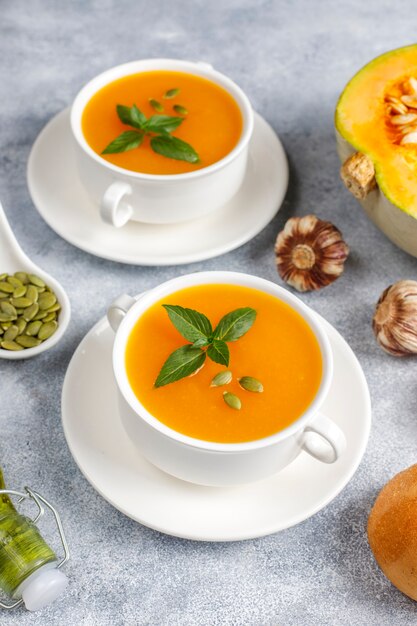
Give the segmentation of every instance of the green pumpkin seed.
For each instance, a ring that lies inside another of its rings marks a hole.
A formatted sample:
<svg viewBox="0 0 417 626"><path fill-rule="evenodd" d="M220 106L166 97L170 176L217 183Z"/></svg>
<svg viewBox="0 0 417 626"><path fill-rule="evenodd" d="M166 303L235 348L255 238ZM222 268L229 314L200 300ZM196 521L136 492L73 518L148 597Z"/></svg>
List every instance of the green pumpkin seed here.
<svg viewBox="0 0 417 626"><path fill-rule="evenodd" d="M14 273L14 275L22 284L27 285L29 282L28 274L25 272L18 271Z"/></svg>
<svg viewBox="0 0 417 626"><path fill-rule="evenodd" d="M28 285L26 293L26 297L33 303L38 301L39 293L37 289L34 285Z"/></svg>
<svg viewBox="0 0 417 626"><path fill-rule="evenodd" d="M12 303L14 307L20 308L24 308L28 307L33 304L31 300L29 298L25 297L22 297L18 298L11 298L11 303Z"/></svg>
<svg viewBox="0 0 417 626"><path fill-rule="evenodd" d="M42 342L41 340L34 337L23 334L17 337L16 338L16 343L20 346L24 347L25 348L32 348L37 346L41 344Z"/></svg>
<svg viewBox="0 0 417 626"><path fill-rule="evenodd" d="M48 315L48 311L38 311L38 312L33 318L32 317L33 321L43 320Z"/></svg>
<svg viewBox="0 0 417 626"><path fill-rule="evenodd" d="M0 322L4 323L11 322L15 320L17 316L11 316L4 313L0 312Z"/></svg>
<svg viewBox="0 0 417 626"><path fill-rule="evenodd" d="M210 386L212 387L216 387L225 385L230 383L232 379L232 372L228 370L224 370L226 371L222 371L215 375L211 382Z"/></svg>
<svg viewBox="0 0 417 626"><path fill-rule="evenodd" d="M56 313L54 312L50 312L52 313L48 313L43 319L43 323L46 323L51 321L56 320Z"/></svg>
<svg viewBox="0 0 417 626"><path fill-rule="evenodd" d="M13 297L15 298L19 298L20 297L25 296L27 289L28 288L24 285L23 285L19 287L16 287L13 293Z"/></svg>
<svg viewBox="0 0 417 626"><path fill-rule="evenodd" d="M149 102L153 109L159 113L163 113L164 112L164 108L161 103L156 100L150 97Z"/></svg>
<svg viewBox="0 0 417 626"><path fill-rule="evenodd" d="M39 306L38 303L33 303L24 310L23 315L23 319L28 322L32 320L35 317L39 310Z"/></svg>
<svg viewBox="0 0 417 626"><path fill-rule="evenodd" d="M13 285L5 281L1 281L3 282L0 282L0 291L11 294L13 293L14 289Z"/></svg>
<svg viewBox="0 0 417 626"><path fill-rule="evenodd" d="M238 382L241 387L247 391L252 392L258 393L262 393L264 390L262 383L258 380L249 376L245 376L238 379Z"/></svg>
<svg viewBox="0 0 417 626"><path fill-rule="evenodd" d="M6 273L0 274L0 347L7 350L19 350L36 347L54 334L58 327L57 319L61 307L52 289L38 276L24 272L17 272L12 276Z"/></svg>
<svg viewBox="0 0 417 626"><path fill-rule="evenodd" d="M238 396L232 393L228 392L224 391L226 392L223 392L223 398L227 405L231 408L236 410L240 410L241 408L241 401Z"/></svg>
<svg viewBox="0 0 417 626"><path fill-rule="evenodd" d="M42 321L38 320L39 321L33 321L28 324L25 331L25 334L31 336L36 336L42 326Z"/></svg>
<svg viewBox="0 0 417 626"><path fill-rule="evenodd" d="M47 339L52 336L55 332L59 324L55 321L50 321L52 322L45 323L41 328L38 333L38 338L43 341Z"/></svg>
<svg viewBox="0 0 417 626"><path fill-rule="evenodd" d="M46 292L39 295L38 302L40 310L48 310L56 304L56 299L55 295L49 292Z"/></svg>
<svg viewBox="0 0 417 626"><path fill-rule="evenodd" d="M14 306L9 302L5 301L1 301L0 304L0 312L11 317L15 319L17 318L17 312Z"/></svg>
<svg viewBox="0 0 417 626"><path fill-rule="evenodd" d="M14 276L8 276L6 280L10 284L15 288L24 286L23 285L23 284L19 279Z"/></svg>
<svg viewBox="0 0 417 626"><path fill-rule="evenodd" d="M41 278L36 275L33 274L29 274L28 276L30 283L36 286L45 288L45 283Z"/></svg>
<svg viewBox="0 0 417 626"><path fill-rule="evenodd" d="M48 308L48 312L50 313L52 312L56 312L60 311L61 307L61 305L57 301L54 305Z"/></svg>
<svg viewBox="0 0 417 626"><path fill-rule="evenodd" d="M174 88L166 91L163 97L165 99L171 99L173 98L180 93L180 89L178 88Z"/></svg>
<svg viewBox="0 0 417 626"><path fill-rule="evenodd" d="M184 107L180 105L174 105L173 108L174 111L180 115L184 116L188 115L188 110Z"/></svg>
<svg viewBox="0 0 417 626"><path fill-rule="evenodd" d="M27 322L21 317L16 320L15 324L18 328L18 333L19 335L23 333L25 331L27 324Z"/></svg>
<svg viewBox="0 0 417 626"><path fill-rule="evenodd" d="M14 341L18 335L19 331L17 325L11 325L4 333L3 341Z"/></svg>
<svg viewBox="0 0 417 626"><path fill-rule="evenodd" d="M21 350L24 348L23 347L19 345L14 341L2 341L0 345L2 348L11 351L16 351Z"/></svg>

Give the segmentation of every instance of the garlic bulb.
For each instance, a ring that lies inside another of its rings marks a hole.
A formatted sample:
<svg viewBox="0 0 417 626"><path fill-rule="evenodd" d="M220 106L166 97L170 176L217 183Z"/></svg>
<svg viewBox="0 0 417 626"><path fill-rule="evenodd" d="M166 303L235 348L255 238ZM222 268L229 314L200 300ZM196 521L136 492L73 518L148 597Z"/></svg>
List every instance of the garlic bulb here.
<svg viewBox="0 0 417 626"><path fill-rule="evenodd" d="M293 217L287 221L282 231L278 235L275 246L277 268L281 278L294 288L301 292L318 289L328 285L338 278L343 273L344 263L349 253L349 249L340 232L331 222L321 220L314 215L308 215L303 217Z"/></svg>
<svg viewBox="0 0 417 626"><path fill-rule="evenodd" d="M403 356L417 354L417 282L413 280L401 280L385 289L378 301L372 323L374 332L378 342L383 349L394 356Z"/></svg>

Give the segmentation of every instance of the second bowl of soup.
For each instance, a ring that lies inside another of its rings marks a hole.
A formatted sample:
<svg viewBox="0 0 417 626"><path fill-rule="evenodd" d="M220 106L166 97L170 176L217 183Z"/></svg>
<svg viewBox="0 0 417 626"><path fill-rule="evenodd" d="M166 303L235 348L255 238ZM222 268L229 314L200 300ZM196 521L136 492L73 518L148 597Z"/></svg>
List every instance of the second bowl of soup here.
<svg viewBox="0 0 417 626"><path fill-rule="evenodd" d="M323 462L334 462L344 449L344 435L336 425L318 412L329 388L332 372L332 357L329 342L314 314L292 294L268 281L247 275L229 272L204 272L173 279L145 294L137 301L123 295L109 309L109 319L116 332L113 356L114 372L119 392L120 415L127 433L143 454L158 467L179 478L206 485L229 485L253 481L278 471L294 459L304 449Z"/></svg>
<svg viewBox="0 0 417 626"><path fill-rule="evenodd" d="M130 219L153 223L175 223L200 217L223 206L240 188L246 169L248 146L253 128L253 113L248 99L239 87L228 78L208 65L168 59L153 59L128 63L111 69L90 81L77 95L71 110L71 127L74 138L79 175L84 186L99 206L102 218L115 226L121 226Z"/></svg>

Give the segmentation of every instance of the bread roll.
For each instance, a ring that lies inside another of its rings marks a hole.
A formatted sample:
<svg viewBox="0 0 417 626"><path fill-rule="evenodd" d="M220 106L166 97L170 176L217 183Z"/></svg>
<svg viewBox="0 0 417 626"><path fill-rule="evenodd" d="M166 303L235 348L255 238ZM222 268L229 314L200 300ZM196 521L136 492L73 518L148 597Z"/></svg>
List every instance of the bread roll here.
<svg viewBox="0 0 417 626"><path fill-rule="evenodd" d="M383 572L394 585L405 594L417 601L417 463L393 477L382 489L370 513L368 523L368 540L376 560Z"/></svg>

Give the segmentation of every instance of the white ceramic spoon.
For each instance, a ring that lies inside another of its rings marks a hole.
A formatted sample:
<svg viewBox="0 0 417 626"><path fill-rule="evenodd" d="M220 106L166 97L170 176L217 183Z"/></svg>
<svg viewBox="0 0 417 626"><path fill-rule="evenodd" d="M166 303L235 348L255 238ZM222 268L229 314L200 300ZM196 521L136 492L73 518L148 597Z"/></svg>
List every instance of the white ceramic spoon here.
<svg viewBox="0 0 417 626"><path fill-rule="evenodd" d="M7 273L12 274L17 271L22 271L38 275L54 292L61 306L61 310L58 319L58 327L53 335L38 346L17 351L11 351L0 348L0 358L12 360L28 358L39 354L55 345L62 337L68 325L70 318L70 303L67 294L59 282L40 268L30 260L20 247L11 229L2 206L0 202L0 274L7 272Z"/></svg>

